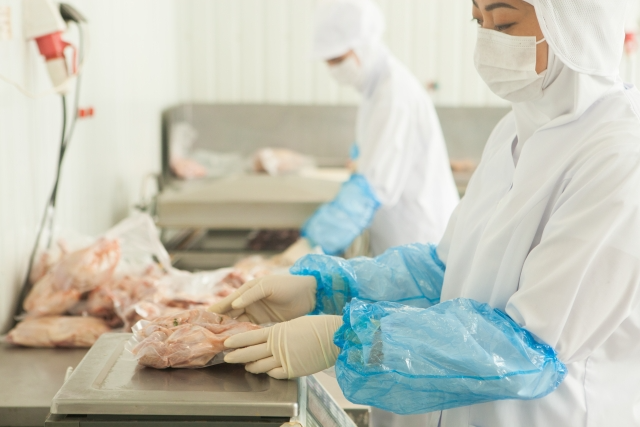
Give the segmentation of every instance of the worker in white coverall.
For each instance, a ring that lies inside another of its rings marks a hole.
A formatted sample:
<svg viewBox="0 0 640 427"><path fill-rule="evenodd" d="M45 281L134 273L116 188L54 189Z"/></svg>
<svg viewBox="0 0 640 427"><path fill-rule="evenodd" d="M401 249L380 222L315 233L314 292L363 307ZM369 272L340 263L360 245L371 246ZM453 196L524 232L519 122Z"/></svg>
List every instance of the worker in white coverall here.
<svg viewBox="0 0 640 427"><path fill-rule="evenodd" d="M247 363L246 370L284 379L312 374L335 364L338 381L348 400L403 414L432 412L431 427L501 427L640 426L640 92L619 80L618 71L624 44L625 0L467 0L479 25L475 62L479 74L495 93L512 103L513 110L494 128L480 164L438 247L415 244L392 249L376 259L345 260L319 255L306 256L291 269L292 274L250 282L213 309L224 312L234 309L243 318L260 322L279 321L276 326L231 337L224 344L239 349L225 357L231 363Z"/></svg>
<svg viewBox="0 0 640 427"><path fill-rule="evenodd" d="M371 252L376 256L391 247L416 242L438 241L442 237L449 219L459 200L452 174L445 144L437 114L428 94L407 68L391 55L381 41L385 26L382 12L372 0L321 0L317 11L314 44L314 57L328 62L329 73L340 83L355 88L362 96L357 122L357 171L332 202L320 208L304 225L302 235L314 246L320 246L328 255L340 255L370 225Z"/></svg>

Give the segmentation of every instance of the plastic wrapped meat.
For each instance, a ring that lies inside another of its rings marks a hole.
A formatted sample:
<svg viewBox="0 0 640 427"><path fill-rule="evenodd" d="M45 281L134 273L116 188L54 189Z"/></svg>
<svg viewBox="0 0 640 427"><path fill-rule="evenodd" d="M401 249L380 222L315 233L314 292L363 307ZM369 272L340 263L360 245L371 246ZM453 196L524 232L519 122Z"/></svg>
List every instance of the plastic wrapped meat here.
<svg viewBox="0 0 640 427"><path fill-rule="evenodd" d="M275 176L297 173L297 172L314 167L315 163L312 158L301 154L291 150L279 148L266 148L258 151L254 157L254 170L257 172L265 172L270 175Z"/></svg>
<svg viewBox="0 0 640 427"><path fill-rule="evenodd" d="M10 331L6 338L8 342L17 345L29 347L44 347L87 348L92 346L100 335L110 331L109 327L100 319L89 317L48 316L37 318L29 318L23 321Z"/></svg>
<svg viewBox="0 0 640 427"><path fill-rule="evenodd" d="M63 237L57 237L55 245L51 248L40 252L36 257L34 261L29 279L30 283L34 284L44 277L49 270L62 258L72 252L91 245L94 240L90 238L71 231L65 231Z"/></svg>
<svg viewBox="0 0 640 427"><path fill-rule="evenodd" d="M29 279L30 283L35 284L45 276L52 266L54 262L51 261L53 257L51 253L47 252L42 252L36 259L32 268Z"/></svg>
<svg viewBox="0 0 640 427"><path fill-rule="evenodd" d="M170 161L170 166L171 170L178 178L188 180L194 179L203 178L207 176L207 172L206 168L194 160L186 158L175 157Z"/></svg>
<svg viewBox="0 0 640 427"><path fill-rule="evenodd" d="M162 276L145 276L148 283L144 283L143 278L122 282L128 284L120 290L112 291L116 313L124 322L125 330L129 330L135 323L141 320L154 320L160 317L173 315L191 309L208 307L222 298L232 293L249 279L233 269L229 268L206 272L192 273L176 270ZM127 292L127 288L138 290L133 292Z"/></svg>
<svg viewBox="0 0 640 427"><path fill-rule="evenodd" d="M101 318L105 320L110 327L119 327L125 324L127 317L127 310L134 304L155 292L155 277L151 275L147 276L130 276L129 275L113 278L108 284L100 286L89 293L84 300L80 301L76 306L69 310L70 314L77 315L88 315ZM129 323L129 327L134 323Z"/></svg>
<svg viewBox="0 0 640 427"><path fill-rule="evenodd" d="M24 302L24 308L30 316L39 316L63 314L73 307L81 298L82 294L91 291L99 286L107 284L111 279L120 259L120 246L116 240L101 239L94 244L84 249L74 252L63 257L36 283Z"/></svg>
<svg viewBox="0 0 640 427"><path fill-rule="evenodd" d="M218 315L202 309L195 309L181 312L171 316L159 318L152 322L146 321L140 321L133 328L133 338L128 342L127 347L137 360L140 365L158 369L173 368L199 368L212 365L215 356L225 351L224 342L229 336L261 328L251 323L237 321L226 316Z"/></svg>
<svg viewBox="0 0 640 427"><path fill-rule="evenodd" d="M168 307L176 307L186 310L202 305L208 306L233 292L253 277L235 269L227 268L213 271L193 273L179 271L175 271L162 279L157 293L155 297L155 301Z"/></svg>

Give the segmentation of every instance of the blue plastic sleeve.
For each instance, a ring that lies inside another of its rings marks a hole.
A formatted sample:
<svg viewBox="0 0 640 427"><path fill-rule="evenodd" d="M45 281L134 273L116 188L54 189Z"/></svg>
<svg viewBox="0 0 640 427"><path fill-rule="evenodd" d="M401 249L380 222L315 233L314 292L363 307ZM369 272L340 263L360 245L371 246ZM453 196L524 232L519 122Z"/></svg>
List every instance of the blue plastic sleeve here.
<svg viewBox="0 0 640 427"><path fill-rule="evenodd" d="M472 300L458 299L439 304L428 309L413 308L393 303L369 304L355 299L344 309L344 324L335 336L335 344L342 349L336 365L337 379L346 397L354 403L369 405L400 414L425 413L492 401L508 399L528 400L542 398L556 389L566 376L568 370L551 347L538 341L504 313Z"/></svg>
<svg viewBox="0 0 640 427"><path fill-rule="evenodd" d="M356 258L351 260L321 255L308 255L297 262L289 271L295 275L310 275L315 277L317 282L317 303L314 314L341 314L346 304L353 298L371 302L386 301L396 302L416 307L428 308L440 301L445 270L445 266L438 258L435 245L413 244L390 249L378 258Z"/></svg>
<svg viewBox="0 0 640 427"><path fill-rule="evenodd" d="M374 193L366 178L362 175L354 174L349 181L344 184L334 200L320 207L304 225L302 229L302 236L306 238L314 245L320 246L324 252L330 255L342 254L361 233L370 226L376 212L381 205Z"/></svg>
<svg viewBox="0 0 640 427"><path fill-rule="evenodd" d="M359 146L356 141L351 145L350 150L350 160L352 161L356 161L360 156L360 151Z"/></svg>

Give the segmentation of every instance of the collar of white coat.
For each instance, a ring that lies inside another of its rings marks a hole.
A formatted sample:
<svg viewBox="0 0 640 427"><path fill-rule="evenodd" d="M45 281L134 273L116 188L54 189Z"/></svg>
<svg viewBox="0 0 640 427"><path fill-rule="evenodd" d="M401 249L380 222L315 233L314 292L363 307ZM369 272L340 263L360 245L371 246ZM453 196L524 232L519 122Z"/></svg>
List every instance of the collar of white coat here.
<svg viewBox="0 0 640 427"><path fill-rule="evenodd" d="M383 77L388 68L389 50L381 43L373 43L353 50L358 57L363 70L363 78L362 85L356 88L363 96L368 97L372 96L379 82Z"/></svg>
<svg viewBox="0 0 640 427"><path fill-rule="evenodd" d="M517 134L520 144L525 143L535 132L560 126L578 119L587 109L617 86L618 79L611 77L592 76L574 71L561 61L550 47L547 71L543 85L543 94L541 98L535 101L512 104L516 122Z"/></svg>
<svg viewBox="0 0 640 427"><path fill-rule="evenodd" d="M539 100L513 104L518 139L520 144L524 144L533 134L539 131L564 125L578 119L586 110L610 91L621 85L618 77L608 77L591 75L576 71L555 54L555 44L553 38L545 32L545 25L540 25L549 47L549 58L546 76L543 85L543 95ZM538 0L523 0L535 6L539 21L544 19L540 14L537 7Z"/></svg>

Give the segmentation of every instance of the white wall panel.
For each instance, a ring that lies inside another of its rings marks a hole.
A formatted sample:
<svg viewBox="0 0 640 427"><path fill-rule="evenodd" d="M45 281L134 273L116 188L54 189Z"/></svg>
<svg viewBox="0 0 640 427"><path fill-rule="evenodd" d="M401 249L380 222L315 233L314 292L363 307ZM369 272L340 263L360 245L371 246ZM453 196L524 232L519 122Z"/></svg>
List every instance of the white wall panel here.
<svg viewBox="0 0 640 427"><path fill-rule="evenodd" d="M264 0L236 0L239 7L239 15L245 18L239 20L238 34L240 41L237 53L240 59L239 73L240 95L239 100L244 101L264 102L265 96L265 36L265 22L263 18L266 5Z"/></svg>
<svg viewBox="0 0 640 427"><path fill-rule="evenodd" d="M290 51L289 55L291 63L290 85L291 91L291 102L302 104L312 103L314 99L314 87L317 84L315 80L316 74L318 70L317 66L311 58L310 46L310 42L312 35L312 29L309 23L308 19L300 19L297 17L309 17L313 15L314 3L310 0L295 0L290 3L292 20L290 25L291 31Z"/></svg>
<svg viewBox="0 0 640 427"><path fill-rule="evenodd" d="M192 69L184 74L192 78L182 83L181 91L187 100L207 102L241 102L351 104L358 102L358 94L352 89L339 87L333 82L321 63L309 60L313 23L313 12L318 0L180 0L180 32L188 36L181 39L181 51L188 52L188 59L180 66ZM377 0L388 20L385 40L394 54L411 69L425 85L436 82L440 89L433 94L434 101L441 105L505 105L491 94L477 76L472 60L476 29L470 18L469 2L445 0Z"/></svg>
<svg viewBox="0 0 640 427"><path fill-rule="evenodd" d="M130 208L137 200L142 176L159 170L160 111L179 100L178 56L179 50L176 35L176 0L73 0L74 4L88 17L91 27L92 49L85 69L81 105L95 107L96 117L79 122L65 162L59 197L58 225L83 233L97 234L127 214ZM59 97L55 96L34 100L29 99L7 84L0 82L0 334L9 321L15 296L22 282L27 260L47 195L51 187L59 140L61 114ZM21 41L21 0L0 0L0 6L9 5L13 10L14 40L0 42L0 74L12 77L35 90L42 90L50 86L43 64L32 43Z"/></svg>

